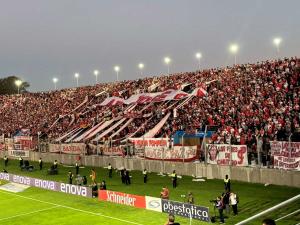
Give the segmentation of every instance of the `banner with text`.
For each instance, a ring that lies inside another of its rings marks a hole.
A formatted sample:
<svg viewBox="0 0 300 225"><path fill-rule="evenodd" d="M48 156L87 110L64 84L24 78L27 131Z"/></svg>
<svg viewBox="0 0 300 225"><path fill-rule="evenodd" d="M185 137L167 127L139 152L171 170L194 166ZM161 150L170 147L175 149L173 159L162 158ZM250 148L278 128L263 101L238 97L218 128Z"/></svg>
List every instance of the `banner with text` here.
<svg viewBox="0 0 300 225"><path fill-rule="evenodd" d="M178 161L186 161L186 162L195 160L197 157L197 146L173 146L173 148L161 147L145 147L145 158L155 160Z"/></svg>
<svg viewBox="0 0 300 225"><path fill-rule="evenodd" d="M58 153L73 154L85 154L86 152L86 144L82 143L71 143L67 144L63 143L64 144L49 144L49 152L54 153Z"/></svg>
<svg viewBox="0 0 300 225"><path fill-rule="evenodd" d="M0 180L4 180L7 181L21 184L25 185L44 189L54 191L75 195L86 197L92 197L92 192L91 188L83 186L80 186L69 184L46 180L34 178L23 176L13 174L5 173L0 173Z"/></svg>
<svg viewBox="0 0 300 225"><path fill-rule="evenodd" d="M184 217L191 218L207 222L210 222L209 212L209 208L186 203L179 202L162 199L162 210L163 212L175 215L183 216Z"/></svg>
<svg viewBox="0 0 300 225"><path fill-rule="evenodd" d="M29 158L29 151L19 150L8 150L8 155L14 157L20 157Z"/></svg>
<svg viewBox="0 0 300 225"><path fill-rule="evenodd" d="M274 158L274 168L277 168L291 170L300 170L300 142L290 142L272 141L270 142L271 150L271 154Z"/></svg>
<svg viewBox="0 0 300 225"><path fill-rule="evenodd" d="M232 166L246 166L248 165L247 146L245 145L238 145L218 144L207 144L206 146L208 154L208 157L207 162L211 164L226 165L230 165L230 160Z"/></svg>
<svg viewBox="0 0 300 225"><path fill-rule="evenodd" d="M98 197L100 201L102 200L110 202L124 205L131 206L138 208L146 208L146 201L144 196L141 196L129 194L118 192L106 190L99 190L98 193Z"/></svg>

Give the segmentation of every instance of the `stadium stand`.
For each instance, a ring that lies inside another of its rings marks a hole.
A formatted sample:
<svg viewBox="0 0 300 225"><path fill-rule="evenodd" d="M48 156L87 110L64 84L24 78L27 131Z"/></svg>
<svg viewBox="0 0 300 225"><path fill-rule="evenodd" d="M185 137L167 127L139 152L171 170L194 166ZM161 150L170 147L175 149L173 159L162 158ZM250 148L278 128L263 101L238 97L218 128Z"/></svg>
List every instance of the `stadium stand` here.
<svg viewBox="0 0 300 225"><path fill-rule="evenodd" d="M178 73L169 76L151 77L142 79L110 83L102 83L96 85L56 91L33 93L26 93L19 95L0 95L0 117L1 121L0 134L9 137L22 128L31 130L31 135L45 137L56 142L85 142L111 139L114 145L118 145L124 139L130 137L140 137L145 134L155 137L168 137L178 130L194 131L202 128L206 125L219 126L217 131L213 136L210 142L221 144L230 142L234 144L246 144L249 150L255 152L258 144L267 153L270 147L269 140L286 140L299 137L300 108L299 104L300 88L299 90L300 60L296 57L288 58L248 64L236 65L232 67L210 69L201 71ZM190 95L179 100L157 101L149 101L144 104L123 104L133 96L142 93L152 93L163 92L168 90L180 90ZM193 95L196 89L202 93ZM107 105L103 103L112 100ZM96 136L97 132L101 136Z"/></svg>

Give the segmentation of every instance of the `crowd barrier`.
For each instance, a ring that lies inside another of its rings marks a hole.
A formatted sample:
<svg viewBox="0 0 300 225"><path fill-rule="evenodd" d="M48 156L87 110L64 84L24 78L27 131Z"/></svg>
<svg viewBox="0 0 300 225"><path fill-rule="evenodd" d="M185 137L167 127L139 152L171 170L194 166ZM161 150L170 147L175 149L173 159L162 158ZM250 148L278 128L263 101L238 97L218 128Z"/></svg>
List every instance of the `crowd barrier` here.
<svg viewBox="0 0 300 225"><path fill-rule="evenodd" d="M105 167L110 163L115 168L124 167L131 170L138 170L142 171L145 167L149 171L158 173L161 172L171 172L176 169L177 174L190 176L194 175L204 177L208 179L224 179L225 175L228 174L232 180L255 183L282 185L296 187L300 187L300 171L291 171L279 169L270 169L255 167L246 167L224 166L211 164L197 163L168 162L166 161L148 160L133 158L98 156L81 156L81 164L86 166L99 167ZM76 155L48 153L30 152L29 160L34 161L38 161L41 156L43 161L52 163L55 159L65 164L73 164L78 160L78 156ZM1 159L5 153L5 151L0 152Z"/></svg>

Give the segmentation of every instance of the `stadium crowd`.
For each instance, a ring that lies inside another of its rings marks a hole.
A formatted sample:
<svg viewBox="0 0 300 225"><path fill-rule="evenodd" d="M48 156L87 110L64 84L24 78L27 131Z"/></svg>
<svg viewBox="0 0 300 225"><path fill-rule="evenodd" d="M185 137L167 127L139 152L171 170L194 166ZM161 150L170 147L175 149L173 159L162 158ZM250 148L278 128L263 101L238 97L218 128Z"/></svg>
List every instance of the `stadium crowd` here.
<svg viewBox="0 0 300 225"><path fill-rule="evenodd" d="M299 86L300 66L300 59L295 57L248 64L242 64L231 67L210 69L201 71L179 73L168 76L152 77L134 80L110 83L104 83L96 85L56 91L33 93L23 93L19 95L0 95L0 135L10 136L20 129L30 129L32 136L41 134L51 139L56 138L77 127L91 127L101 121L121 116L134 119L113 138L117 141L126 135L131 134L135 137L141 136L155 126L169 112L171 115L155 137L171 136L176 131L181 129L191 131L210 125L218 126L218 131L212 136L211 143L218 143L247 144L249 150L255 152L258 145L263 151L269 151L269 140L287 140L298 132L300 128L300 104L299 100L300 92ZM185 100L160 102L146 105L137 105L131 108L127 105L103 106L99 105L109 96L115 96L127 99L132 95L147 92L156 92L174 89L189 92L200 86L209 93L203 97L192 97L186 103L182 104Z"/></svg>

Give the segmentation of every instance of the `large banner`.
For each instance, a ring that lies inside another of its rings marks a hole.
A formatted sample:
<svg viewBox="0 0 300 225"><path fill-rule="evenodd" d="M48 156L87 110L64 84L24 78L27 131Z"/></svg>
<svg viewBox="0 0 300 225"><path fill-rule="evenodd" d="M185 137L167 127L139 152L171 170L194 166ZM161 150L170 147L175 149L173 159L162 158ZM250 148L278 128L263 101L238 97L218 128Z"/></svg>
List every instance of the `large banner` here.
<svg viewBox="0 0 300 225"><path fill-rule="evenodd" d="M13 150L14 148L14 142L12 138L5 138L5 144L6 150Z"/></svg>
<svg viewBox="0 0 300 225"><path fill-rule="evenodd" d="M46 180L34 178L23 176L13 174L5 173L0 173L0 180L3 180L16 183L23 184L29 186L40 188L53 191L61 192L69 194L82 196L85 197L92 197L92 192L91 188L83 186L80 186L69 184Z"/></svg>
<svg viewBox="0 0 300 225"><path fill-rule="evenodd" d="M133 144L134 150L135 155L139 157L145 157L145 149L153 148L154 149L162 149L162 147L167 148L169 148L170 143L170 139L166 138L129 138L129 141Z"/></svg>
<svg viewBox="0 0 300 225"><path fill-rule="evenodd" d="M118 192L106 190L99 190L98 193L98 197L100 201L102 200L110 202L124 205L131 206L139 208L146 208L146 204L145 197L143 196L141 196L129 194Z"/></svg>
<svg viewBox="0 0 300 225"><path fill-rule="evenodd" d="M73 154L86 154L86 144L82 143L71 143L67 144L63 143L61 144L49 144L49 152L54 153L58 153Z"/></svg>
<svg viewBox="0 0 300 225"><path fill-rule="evenodd" d="M210 221L209 212L209 208L200 206L193 205L191 204L173 201L162 199L162 212L170 213L172 214L181 216L189 218L197 219L203 221L208 222Z"/></svg>
<svg viewBox="0 0 300 225"><path fill-rule="evenodd" d="M270 142L271 148L271 154L274 158L274 168L284 169L291 170L300 170L300 142L288 142L272 141Z"/></svg>
<svg viewBox="0 0 300 225"><path fill-rule="evenodd" d="M230 165L230 160L232 166L247 166L248 164L247 151L247 146L245 145L238 145L218 144L207 144L206 146L208 154L208 157L207 162L211 164L226 165Z"/></svg>
<svg viewBox="0 0 300 225"><path fill-rule="evenodd" d="M23 136L14 136L13 141L14 139L14 149L23 150L28 150L33 149L33 144L32 137L30 136L25 136L21 135Z"/></svg>
<svg viewBox="0 0 300 225"><path fill-rule="evenodd" d="M29 151L21 150L8 150L8 155L12 157L20 157L29 158Z"/></svg>
<svg viewBox="0 0 300 225"><path fill-rule="evenodd" d="M185 161L187 162L195 160L197 157L197 146L174 146L173 148L161 147L145 147L145 158L155 160L178 161Z"/></svg>

